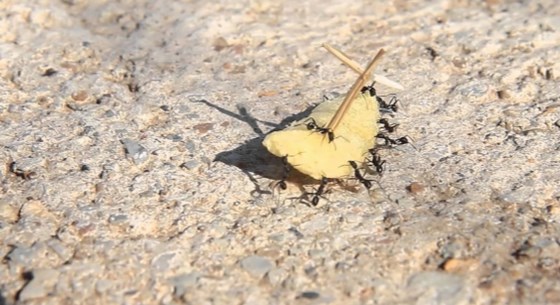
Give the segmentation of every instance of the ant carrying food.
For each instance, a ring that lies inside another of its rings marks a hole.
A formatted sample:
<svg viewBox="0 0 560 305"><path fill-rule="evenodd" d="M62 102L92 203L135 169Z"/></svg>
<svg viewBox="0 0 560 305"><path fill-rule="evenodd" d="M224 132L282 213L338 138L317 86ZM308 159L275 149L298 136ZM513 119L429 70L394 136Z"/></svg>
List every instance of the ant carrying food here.
<svg viewBox="0 0 560 305"><path fill-rule="evenodd" d="M371 149L369 149L369 153L371 154L372 158L371 160L368 160L375 169L376 172L380 175L382 175L385 169L384 170L384 165L386 161L381 159L377 152L377 149L373 148Z"/></svg>
<svg viewBox="0 0 560 305"><path fill-rule="evenodd" d="M382 118L380 119L379 119L378 123L382 125L382 128L386 130L386 131L390 133L394 132L399 125L400 124L390 124L386 118Z"/></svg>
<svg viewBox="0 0 560 305"><path fill-rule="evenodd" d="M310 117L309 120L311 121L306 124L307 129L319 132L322 134L327 134L329 141L329 143L333 141L335 137L334 138L334 133L330 128L320 127L319 127L314 119Z"/></svg>
<svg viewBox="0 0 560 305"><path fill-rule="evenodd" d="M380 97L376 94L376 91L374 87L375 82L368 86L364 86L361 90L361 93L369 92L370 96L375 97L375 98L379 105L379 108L385 110L395 112L397 112L398 108L397 104L398 100L397 100L396 96L392 96L388 103L386 102Z"/></svg>
<svg viewBox="0 0 560 305"><path fill-rule="evenodd" d="M354 174L356 178L357 179L368 189L370 189L372 186L371 182L372 180L365 179L361 173L360 172L356 162L354 161L348 161L354 170Z"/></svg>

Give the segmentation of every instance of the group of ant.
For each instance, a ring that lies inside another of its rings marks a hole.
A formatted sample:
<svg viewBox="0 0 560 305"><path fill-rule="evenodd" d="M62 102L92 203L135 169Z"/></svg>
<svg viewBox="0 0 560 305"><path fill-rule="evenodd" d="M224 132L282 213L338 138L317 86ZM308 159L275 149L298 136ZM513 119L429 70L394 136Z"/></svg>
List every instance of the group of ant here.
<svg viewBox="0 0 560 305"><path fill-rule="evenodd" d="M375 171L379 175L383 175L385 160L382 160L378 153L380 149L388 148L392 148L396 146L410 143L408 136L397 138L390 138L387 134L395 131L399 124L390 124L387 119L381 118L378 122L381 126L381 130L375 137L385 142L368 150L371 158L366 160L366 164ZM393 95L388 103L377 95L374 84L361 88L361 93L368 93L375 98L378 103L380 111L387 112L397 112L398 108L397 103L397 98ZM326 134L330 142L334 141L335 137L333 130L329 128L318 126L313 118L309 118L309 122L306 124L307 130L315 131L322 134ZM350 160L348 163L353 168L355 178L369 190L372 186L373 180L365 178L355 161ZM320 184L313 196L311 202L315 207L318 203L320 198L325 192L329 179L324 177L320 180ZM287 161L287 157L282 158L284 169L284 173L282 179L278 184L283 191L287 188L286 181L290 170L290 166Z"/></svg>

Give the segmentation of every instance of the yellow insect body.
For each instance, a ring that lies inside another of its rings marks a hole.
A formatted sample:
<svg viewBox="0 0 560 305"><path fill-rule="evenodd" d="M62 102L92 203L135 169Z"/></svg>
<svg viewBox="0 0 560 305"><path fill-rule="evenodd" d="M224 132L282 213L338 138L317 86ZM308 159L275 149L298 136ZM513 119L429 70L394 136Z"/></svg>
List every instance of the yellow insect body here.
<svg viewBox="0 0 560 305"><path fill-rule="evenodd" d="M263 144L271 153L279 157L287 157L287 162L294 168L300 172L318 180L324 178L342 178L352 176L353 170L348 161L354 161L360 164L364 161L369 149L375 146L375 137L378 132L378 122L380 115L377 101L367 93L358 94L334 132L334 140L330 143L328 135L317 130L309 130L307 126L313 119L318 127L325 127L329 122L343 101L344 97L326 101L318 105L307 118L295 122L285 129L273 132L265 137Z"/></svg>

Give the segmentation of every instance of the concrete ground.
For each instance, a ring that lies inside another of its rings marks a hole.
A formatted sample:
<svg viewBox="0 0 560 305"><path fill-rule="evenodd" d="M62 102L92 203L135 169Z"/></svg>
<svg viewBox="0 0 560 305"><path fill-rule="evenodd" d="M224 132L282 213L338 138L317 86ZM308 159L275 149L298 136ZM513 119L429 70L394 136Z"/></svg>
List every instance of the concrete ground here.
<svg viewBox="0 0 560 305"><path fill-rule="evenodd" d="M560 304L560 7L555 0L529 1L305 1L6 0L0 1L0 256L0 304ZM260 146L263 136L322 101L322 97L344 94L357 76L319 46L327 41L364 66L381 46L388 52L376 71L402 83L406 89L396 93L379 85L379 94L397 93L400 111L386 116L400 125L397 134L410 136L414 143L381 152L387 169L373 190L332 185L316 208L297 199L314 188L292 179L285 192L273 187L282 174L282 164Z"/></svg>

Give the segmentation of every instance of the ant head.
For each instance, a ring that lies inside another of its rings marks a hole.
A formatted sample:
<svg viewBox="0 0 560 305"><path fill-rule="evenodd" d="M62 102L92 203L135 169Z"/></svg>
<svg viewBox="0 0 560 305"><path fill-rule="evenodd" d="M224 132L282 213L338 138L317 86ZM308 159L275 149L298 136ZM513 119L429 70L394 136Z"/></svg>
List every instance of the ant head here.
<svg viewBox="0 0 560 305"><path fill-rule="evenodd" d="M369 92L370 96L372 96L373 97L377 95L374 87L375 83L375 81L373 81L371 85L366 86L362 87L361 92L363 94L367 92Z"/></svg>

